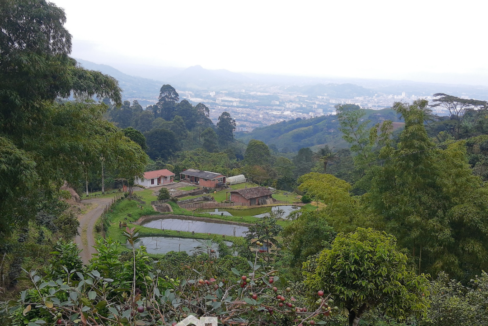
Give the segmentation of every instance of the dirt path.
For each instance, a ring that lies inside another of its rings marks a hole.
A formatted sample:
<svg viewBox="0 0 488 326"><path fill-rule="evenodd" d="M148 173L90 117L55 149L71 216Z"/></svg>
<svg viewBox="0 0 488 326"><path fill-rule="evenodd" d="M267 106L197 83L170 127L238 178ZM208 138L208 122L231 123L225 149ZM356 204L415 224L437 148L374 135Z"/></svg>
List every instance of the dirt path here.
<svg viewBox="0 0 488 326"><path fill-rule="evenodd" d="M85 214L79 217L80 227L79 225L78 231L79 235L75 237L75 242L82 251L80 254L84 264L88 263L92 256L96 251L94 248L95 242L94 231L94 227L98 218L102 215L105 208L108 205L112 202L113 198L95 198L93 199L83 200L82 203L89 203L93 205L89 211Z"/></svg>

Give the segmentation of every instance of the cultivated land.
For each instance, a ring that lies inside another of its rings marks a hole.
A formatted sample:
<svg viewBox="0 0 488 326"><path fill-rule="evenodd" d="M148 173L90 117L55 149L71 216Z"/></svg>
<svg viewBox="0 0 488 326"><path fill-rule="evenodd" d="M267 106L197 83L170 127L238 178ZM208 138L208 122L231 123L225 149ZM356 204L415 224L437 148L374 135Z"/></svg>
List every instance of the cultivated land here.
<svg viewBox="0 0 488 326"><path fill-rule="evenodd" d="M123 231L125 227L118 227L124 223L130 228L135 227L139 230L140 236L159 236L204 239L222 239L235 242L243 238L203 233L194 233L181 231L163 230L142 226L135 224L142 216L163 215L180 216L196 220L205 219L216 221L252 224L258 222L260 218L245 215L249 212L250 207L240 206L232 207L233 214L237 215L239 211L243 212L242 216L224 216L186 210L180 207L175 203L171 202L173 213L162 213L154 211L151 202L157 200L157 192L152 188L137 191L135 199L123 198L116 202L99 222L105 224L105 237L124 243ZM94 229L97 219L101 217L106 206L111 203L112 196L107 198L102 196L83 201L98 205L80 218L80 236L77 237L76 242L83 251L81 254L85 263L89 260L92 254L96 252L93 246L97 237L101 237L102 233L96 233ZM278 205L292 205L300 200L296 193L278 191L272 196L279 201ZM233 185L227 189L211 194L217 202L225 201L227 193L231 190L254 187L258 185L248 183ZM315 206L308 204L300 208L304 210L316 210ZM290 222L284 219L277 222L280 226L285 226ZM179 199L182 200L199 196L190 196ZM121 246L121 250L125 250L125 246Z"/></svg>

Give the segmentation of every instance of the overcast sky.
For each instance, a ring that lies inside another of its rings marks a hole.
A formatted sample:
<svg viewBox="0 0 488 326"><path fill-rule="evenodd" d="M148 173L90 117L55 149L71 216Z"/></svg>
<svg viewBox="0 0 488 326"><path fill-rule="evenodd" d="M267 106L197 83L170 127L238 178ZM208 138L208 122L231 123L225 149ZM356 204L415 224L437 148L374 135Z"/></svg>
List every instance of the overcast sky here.
<svg viewBox="0 0 488 326"><path fill-rule="evenodd" d="M368 78L402 78L441 73L488 75L486 20L488 1L450 0L433 1L367 0L351 1L341 0L291 1L249 0L245 1L181 0L51 0L65 10L68 18L67 27L73 36L73 57L120 67L127 64L186 67L196 65L209 69L226 69L237 72L251 72L295 75L332 76Z"/></svg>

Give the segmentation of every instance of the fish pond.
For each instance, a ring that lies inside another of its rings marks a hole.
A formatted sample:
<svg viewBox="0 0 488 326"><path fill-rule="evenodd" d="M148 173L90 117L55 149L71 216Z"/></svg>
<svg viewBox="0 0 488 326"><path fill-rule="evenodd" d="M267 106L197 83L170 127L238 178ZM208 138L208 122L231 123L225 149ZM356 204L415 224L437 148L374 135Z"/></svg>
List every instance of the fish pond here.
<svg viewBox="0 0 488 326"><path fill-rule="evenodd" d="M146 251L150 254L165 254L172 251L177 252L181 251L185 251L189 254L202 250L205 252L206 247L205 244L209 241L194 239L187 238L169 237L140 237L135 244L136 249L142 246L146 246ZM212 243L210 248L214 250L218 256L218 244ZM231 246L232 242L228 241L224 241L225 245Z"/></svg>
<svg viewBox="0 0 488 326"><path fill-rule="evenodd" d="M174 219L163 219L153 220L143 224L143 226L162 230L168 230L189 232L202 233L207 233L231 236L236 236L240 237L245 236L245 232L248 232L248 227L239 225L227 224L216 222L199 221L173 218Z"/></svg>
<svg viewBox="0 0 488 326"><path fill-rule="evenodd" d="M288 205L281 205L283 206L264 207L260 207L241 209L223 208L225 209L200 209L196 211L200 213L205 213L214 215L233 216L253 216L259 218L270 216L271 211L272 212L281 218L286 219L290 216L290 214L297 211L302 208L298 206Z"/></svg>

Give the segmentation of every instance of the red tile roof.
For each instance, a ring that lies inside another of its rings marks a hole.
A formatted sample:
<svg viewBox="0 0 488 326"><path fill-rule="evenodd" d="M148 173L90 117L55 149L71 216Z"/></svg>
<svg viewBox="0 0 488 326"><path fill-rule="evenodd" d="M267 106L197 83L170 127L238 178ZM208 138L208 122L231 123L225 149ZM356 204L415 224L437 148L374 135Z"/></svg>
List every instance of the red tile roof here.
<svg viewBox="0 0 488 326"><path fill-rule="evenodd" d="M237 193L239 194L246 199L256 198L266 196L272 195L272 193L268 188L264 187L254 187L256 188L251 188L236 190L231 191L231 193Z"/></svg>
<svg viewBox="0 0 488 326"><path fill-rule="evenodd" d="M144 175L144 179L148 180L151 179L157 178L161 176L167 177L168 176L175 176L175 174L170 171L166 169L162 169L162 170L153 171L145 172Z"/></svg>

